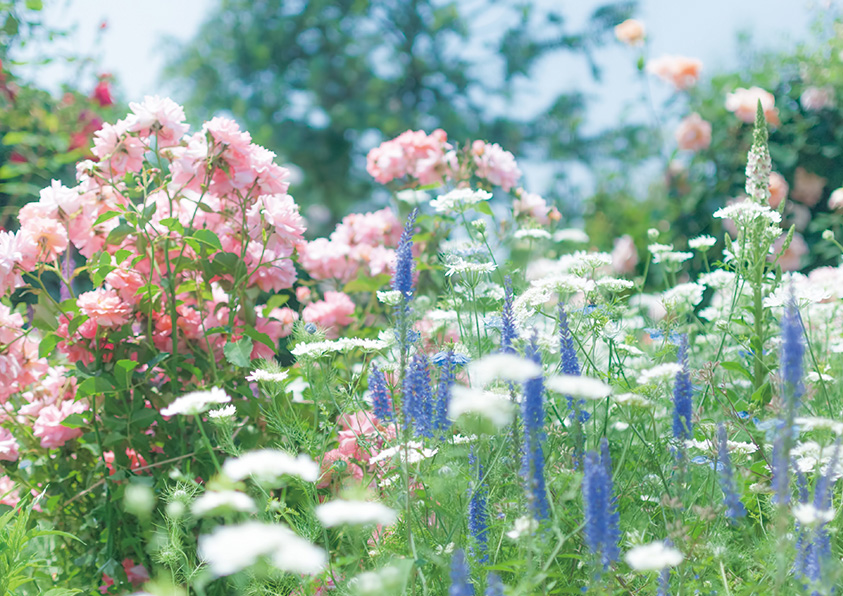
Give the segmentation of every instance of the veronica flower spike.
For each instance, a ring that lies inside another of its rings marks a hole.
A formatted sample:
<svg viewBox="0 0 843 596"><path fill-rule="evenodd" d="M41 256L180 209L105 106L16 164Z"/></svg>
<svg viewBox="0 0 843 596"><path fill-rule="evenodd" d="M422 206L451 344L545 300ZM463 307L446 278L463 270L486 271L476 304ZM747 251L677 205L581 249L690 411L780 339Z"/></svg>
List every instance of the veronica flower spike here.
<svg viewBox="0 0 843 596"><path fill-rule="evenodd" d="M547 499L544 472L544 457L543 444L545 439L544 426L544 380L540 375L524 383L524 399L522 403L523 434L522 463L521 475L524 481L527 495L528 508L533 518L537 520L547 519L549 515L549 505ZM535 337L527 347L527 357L540 366L541 359Z"/></svg>

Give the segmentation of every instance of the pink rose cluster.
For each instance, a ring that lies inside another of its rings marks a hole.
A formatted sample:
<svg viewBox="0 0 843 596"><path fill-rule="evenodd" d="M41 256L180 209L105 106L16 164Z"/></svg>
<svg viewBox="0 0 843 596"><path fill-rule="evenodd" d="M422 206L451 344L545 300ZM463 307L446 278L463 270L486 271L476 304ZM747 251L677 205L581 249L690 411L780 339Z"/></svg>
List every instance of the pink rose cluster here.
<svg viewBox="0 0 843 596"><path fill-rule="evenodd" d="M367 156L367 171L378 183L385 184L395 179L412 178L422 185L442 182L448 169L454 165L456 158L451 145L447 143L447 133L440 128L428 135L423 131L406 131L394 139L385 142L370 151Z"/></svg>
<svg viewBox="0 0 843 596"><path fill-rule="evenodd" d="M354 312L355 306L350 297L343 292L327 291L323 300L314 301L307 305L302 312L302 319L307 323L314 323L325 330L325 336L329 339L335 339L339 337L340 328L348 326L353 320L351 316Z"/></svg>
<svg viewBox="0 0 843 596"><path fill-rule="evenodd" d="M385 208L374 212L361 214L351 214L345 217L328 238L321 238L299 245L299 262L313 279L322 280L335 279L346 282L358 275L361 270L367 274L373 276L392 272L395 259L395 251L402 229L401 223L390 208Z"/></svg>
<svg viewBox="0 0 843 596"><path fill-rule="evenodd" d="M339 421L341 428L338 434L338 446L326 452L322 458L319 488L327 487L341 476L349 477L358 482L362 481L367 475L372 476L383 470L378 465L369 463L373 454L378 452L387 442L396 438L396 428L394 424L384 425L370 413L365 411L359 411L353 414L347 414L340 417ZM346 465L338 467L339 461Z"/></svg>
<svg viewBox="0 0 843 596"><path fill-rule="evenodd" d="M385 184L395 180L404 180L411 186L420 185L441 184L447 181L457 185L469 183L473 175L507 191L515 187L522 174L512 153L503 149L500 145L480 140L473 141L464 152L459 152L448 142L445 131L438 129L429 135L422 131L407 131L395 138L384 142L369 152L367 158L367 171L380 183Z"/></svg>

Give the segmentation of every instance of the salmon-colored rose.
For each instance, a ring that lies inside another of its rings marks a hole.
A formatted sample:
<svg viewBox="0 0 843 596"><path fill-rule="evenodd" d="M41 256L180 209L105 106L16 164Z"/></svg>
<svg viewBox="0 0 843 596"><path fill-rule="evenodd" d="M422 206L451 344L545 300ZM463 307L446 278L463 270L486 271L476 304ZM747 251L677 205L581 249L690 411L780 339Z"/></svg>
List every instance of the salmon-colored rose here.
<svg viewBox="0 0 843 596"><path fill-rule="evenodd" d="M697 83L702 67L702 62L698 59L675 55L668 55L648 61L647 66L647 71L672 84L679 90L683 90L693 86Z"/></svg>
<svg viewBox="0 0 843 596"><path fill-rule="evenodd" d="M693 113L682 120L677 128L675 135L678 147L683 150L692 151L696 152L705 149L709 147L711 142L711 133L712 129L710 123L702 119L698 113Z"/></svg>
<svg viewBox="0 0 843 596"><path fill-rule="evenodd" d="M615 27L614 30L616 38L623 43L632 46L639 46L643 43L645 36L645 29L643 23L635 19L628 19Z"/></svg>

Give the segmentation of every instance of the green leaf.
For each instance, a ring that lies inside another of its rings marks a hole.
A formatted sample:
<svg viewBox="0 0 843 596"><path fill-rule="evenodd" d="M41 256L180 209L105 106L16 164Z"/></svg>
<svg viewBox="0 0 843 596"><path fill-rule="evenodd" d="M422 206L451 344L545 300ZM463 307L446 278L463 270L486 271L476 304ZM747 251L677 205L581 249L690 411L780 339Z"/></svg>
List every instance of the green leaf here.
<svg viewBox="0 0 843 596"><path fill-rule="evenodd" d="M192 236L197 240L217 250L222 250L222 245L220 240L216 234L212 231L207 229L201 229L195 231Z"/></svg>
<svg viewBox="0 0 843 596"><path fill-rule="evenodd" d="M116 211L108 211L108 212L101 214L95 221L93 225L96 226L104 222L114 218L120 216L120 212Z"/></svg>
<svg viewBox="0 0 843 596"><path fill-rule="evenodd" d="M742 365L736 362L730 361L720 362L721 367L727 370L738 373L750 380L753 378L751 373Z"/></svg>
<svg viewBox="0 0 843 596"><path fill-rule="evenodd" d="M276 351L278 346L273 341L268 334L260 332L252 327L248 326L244 328L244 334L249 337L253 340L261 343Z"/></svg>
<svg viewBox="0 0 843 596"><path fill-rule="evenodd" d="M105 393L109 393L114 391L114 385L102 376L86 378L79 386L77 392L77 397L83 397Z"/></svg>
<svg viewBox="0 0 843 596"><path fill-rule="evenodd" d="M43 4L42 0L26 0L25 5L27 9L35 11L39 11L43 9ZM69 593L78 593L78 591L68 592ZM55 596L60 596L58 595L52 595Z"/></svg>
<svg viewBox="0 0 843 596"><path fill-rule="evenodd" d="M111 231L106 239L106 243L110 245L118 244L127 236L135 231L134 228L126 223L121 223Z"/></svg>
<svg viewBox="0 0 843 596"><path fill-rule="evenodd" d="M131 383L131 376L132 372L140 363L132 360L122 359L117 362L115 366L115 374L119 387L122 389L128 388Z"/></svg>
<svg viewBox="0 0 843 596"><path fill-rule="evenodd" d="M62 426L73 429L78 428L86 427L88 423L81 413L73 413L66 417L61 423Z"/></svg>
<svg viewBox="0 0 843 596"><path fill-rule="evenodd" d="M265 316L274 309L282 306L288 302L290 297L288 294L273 294L267 301L264 310Z"/></svg>
<svg viewBox="0 0 843 596"><path fill-rule="evenodd" d="M238 367L244 368L249 367L251 363L252 341L250 338L246 337L234 342L229 342L223 347L224 354L228 362Z"/></svg>
<svg viewBox="0 0 843 596"><path fill-rule="evenodd" d="M44 358L51 354L61 339L61 338L53 333L48 333L44 337L39 344L39 357Z"/></svg>
<svg viewBox="0 0 843 596"><path fill-rule="evenodd" d="M370 277L363 276L349 282L344 286L343 291L346 293L363 292L370 293L380 290L389 284L391 276L387 274L381 274L381 275Z"/></svg>
<svg viewBox="0 0 843 596"><path fill-rule="evenodd" d="M475 210L486 215L490 216L494 215L491 208L487 201L481 201L472 206Z"/></svg>

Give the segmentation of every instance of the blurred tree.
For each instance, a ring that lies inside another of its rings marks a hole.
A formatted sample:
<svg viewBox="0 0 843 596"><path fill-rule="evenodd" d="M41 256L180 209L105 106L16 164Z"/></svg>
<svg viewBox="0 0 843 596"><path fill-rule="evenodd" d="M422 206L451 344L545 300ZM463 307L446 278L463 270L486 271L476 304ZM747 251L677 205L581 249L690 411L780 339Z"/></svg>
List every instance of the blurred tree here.
<svg viewBox="0 0 843 596"><path fill-rule="evenodd" d="M26 46L38 44L39 64L48 64L51 60L47 50L51 41L65 33L42 24L42 0L16 0L0 3L0 229L14 225L14 216L22 205L38 198L39 191L55 179L71 185L75 183L75 162L85 158L92 143L92 135L101 126L103 117L114 117L108 77L102 77L90 96L67 86L59 98L18 76L15 69L21 65L18 54ZM91 63L76 59L77 69ZM63 56L68 60L75 57Z"/></svg>
<svg viewBox="0 0 843 596"><path fill-rule="evenodd" d="M351 0L331 1L223 0L193 40L175 52L164 76L189 87L189 110L202 118L223 109L239 119L258 141L301 168L304 180L296 186L296 197L303 205L326 205L337 218L349 204L368 197L374 187L365 172L365 152L382 140L393 137L410 128L444 128L452 141L462 143L474 138L487 139L531 160L589 159L578 127L583 119L584 98L577 94L560 94L539 115L524 110L525 94L535 94L535 89L515 88L534 74L541 60L563 51L582 54L596 76L600 75L591 53L634 8L631 2L611 4L595 9L583 30L572 33L554 3L483 0L454 2L427 0ZM562 174L558 161L553 167L555 176ZM552 78L559 75L545 62Z"/></svg>

